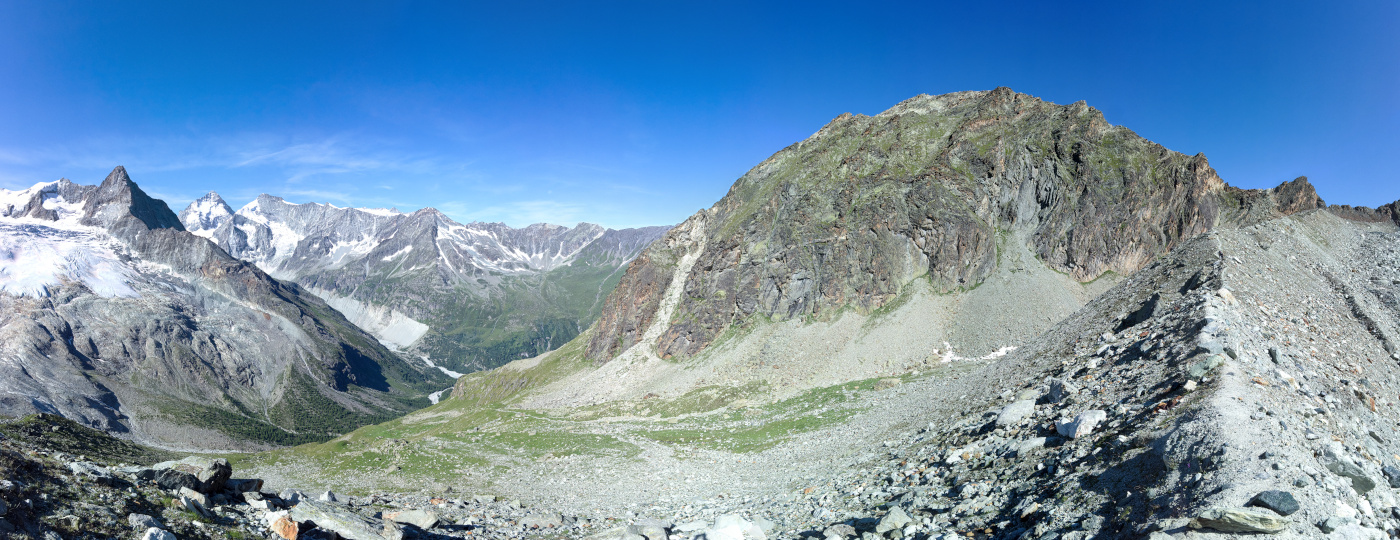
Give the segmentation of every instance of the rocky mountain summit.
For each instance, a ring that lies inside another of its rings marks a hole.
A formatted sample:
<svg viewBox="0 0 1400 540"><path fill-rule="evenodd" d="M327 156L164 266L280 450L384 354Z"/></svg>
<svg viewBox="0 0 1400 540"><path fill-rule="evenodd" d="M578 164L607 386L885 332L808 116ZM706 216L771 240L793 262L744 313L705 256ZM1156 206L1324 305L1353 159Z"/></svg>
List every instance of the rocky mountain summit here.
<svg viewBox="0 0 1400 540"><path fill-rule="evenodd" d="M666 227L614 230L584 222L573 228L538 223L518 230L499 223L459 224L431 207L407 214L390 209L341 208L326 204L293 204L266 194L235 212L212 191L182 211L179 218L192 233L209 238L236 258L252 262L275 277L295 281L320 296L390 347L415 351L445 368L470 372L541 353L567 342L592 323L627 262L665 231Z"/></svg>
<svg viewBox="0 0 1400 540"><path fill-rule="evenodd" d="M1042 264L1082 282L1109 273L1128 275L1191 236L1222 225L1245 224L1324 206L1305 179L1270 190L1242 190L1226 186L1203 157L1178 154L1105 121L1101 112L1084 104L1058 105L1002 88L990 91L914 97L872 117L843 114L806 139L775 154L740 178L722 200L688 220L642 254L611 296L589 348L589 357L604 363L641 341L663 358L695 356L733 325L752 325L755 317L778 320L817 316L847 307L870 311L891 302L914 279L927 279L940 294L975 288L993 274L1004 246L999 239L1026 246ZM670 283L678 282L683 299L669 318L656 317ZM654 320L665 326L658 336L643 336Z"/></svg>
<svg viewBox="0 0 1400 540"><path fill-rule="evenodd" d="M0 365L0 414L56 413L146 442L175 447L221 449L325 439L358 426L390 418L427 403L426 395L449 380L440 373L407 364L314 295L297 286L279 281L187 231L164 203L147 196L119 166L97 187L61 180L19 191L0 191Z"/></svg>

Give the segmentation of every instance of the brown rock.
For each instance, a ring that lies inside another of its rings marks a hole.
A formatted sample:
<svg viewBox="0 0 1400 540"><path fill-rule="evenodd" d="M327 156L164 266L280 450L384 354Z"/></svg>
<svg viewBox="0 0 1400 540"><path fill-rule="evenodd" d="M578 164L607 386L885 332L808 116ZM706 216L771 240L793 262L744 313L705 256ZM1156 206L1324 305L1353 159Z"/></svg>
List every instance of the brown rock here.
<svg viewBox="0 0 1400 540"><path fill-rule="evenodd" d="M287 540L294 540L298 537L299 531L299 527L298 523L290 519L285 514L272 523L270 527L274 533Z"/></svg>

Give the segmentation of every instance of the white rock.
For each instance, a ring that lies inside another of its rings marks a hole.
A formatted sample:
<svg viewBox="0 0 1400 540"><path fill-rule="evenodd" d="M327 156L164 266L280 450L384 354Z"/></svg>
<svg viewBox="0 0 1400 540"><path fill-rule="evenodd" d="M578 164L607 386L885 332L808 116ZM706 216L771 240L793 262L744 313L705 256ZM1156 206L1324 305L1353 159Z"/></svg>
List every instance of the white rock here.
<svg viewBox="0 0 1400 540"><path fill-rule="evenodd" d="M167 531L154 527L152 527L147 529L141 538L141 540L177 540L177 537L173 534Z"/></svg>
<svg viewBox="0 0 1400 540"><path fill-rule="evenodd" d="M1357 511L1345 503L1337 499L1336 504L1337 507L1335 513L1336 516L1344 518L1355 518L1357 515Z"/></svg>
<svg viewBox="0 0 1400 540"><path fill-rule="evenodd" d="M1058 421L1056 426L1057 432L1061 435L1072 438L1078 438L1092 433L1098 423L1106 419L1107 415L1105 411L1101 410L1088 410L1080 413L1071 420L1062 420Z"/></svg>
<svg viewBox="0 0 1400 540"><path fill-rule="evenodd" d="M1358 504L1358 508L1361 514L1370 517L1374 517L1374 512L1372 506L1368 500L1362 499Z"/></svg>

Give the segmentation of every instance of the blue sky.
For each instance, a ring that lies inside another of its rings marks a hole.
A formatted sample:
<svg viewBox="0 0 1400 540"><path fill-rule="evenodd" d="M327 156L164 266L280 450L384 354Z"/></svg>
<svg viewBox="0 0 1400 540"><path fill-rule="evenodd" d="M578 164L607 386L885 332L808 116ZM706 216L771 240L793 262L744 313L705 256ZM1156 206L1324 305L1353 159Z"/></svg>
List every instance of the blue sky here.
<svg viewBox="0 0 1400 540"><path fill-rule="evenodd" d="M236 208L264 191L295 201L410 209L434 205L460 221L595 223L616 227L674 223L717 200L740 175L770 154L809 135L841 112L874 114L910 96L1005 86L1062 104L1084 99L1116 123L1184 154L1205 153L1226 181L1245 188L1267 187L1307 174L1328 202L1371 206L1400 199L1400 179L1393 165L1400 134L1400 2L1387 1L1326 3L1129 2L701 3L239 2L220 7L201 2L0 2L0 187L17 188L62 177L95 184L116 164L125 165L138 183L179 210L195 197L216 189Z"/></svg>

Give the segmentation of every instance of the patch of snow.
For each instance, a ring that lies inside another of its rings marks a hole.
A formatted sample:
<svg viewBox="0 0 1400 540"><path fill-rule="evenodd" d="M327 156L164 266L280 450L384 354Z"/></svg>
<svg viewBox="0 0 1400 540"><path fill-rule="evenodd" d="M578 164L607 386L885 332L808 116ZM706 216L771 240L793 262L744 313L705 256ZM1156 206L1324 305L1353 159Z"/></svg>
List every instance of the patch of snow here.
<svg viewBox="0 0 1400 540"><path fill-rule="evenodd" d="M948 363L956 361L986 361L1002 357L1017 349L1015 346L1005 346L986 355L970 358L960 356L955 353L952 346L948 343L944 342L944 351L940 354L938 350L931 351L933 354L940 356L940 363Z"/></svg>
<svg viewBox="0 0 1400 540"><path fill-rule="evenodd" d="M444 367L436 365L427 355L422 355L421 358L429 367L436 368L440 370L447 375L454 378L459 378L465 375L464 374L450 370Z"/></svg>
<svg viewBox="0 0 1400 540"><path fill-rule="evenodd" d="M382 261L389 261L395 258L406 254L412 251L413 246L409 245L402 249L397 252L383 258Z"/></svg>
<svg viewBox="0 0 1400 540"><path fill-rule="evenodd" d="M402 214L402 213L392 209L378 208L355 208L355 210L365 213L381 216L389 217Z"/></svg>

